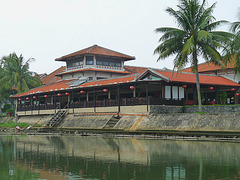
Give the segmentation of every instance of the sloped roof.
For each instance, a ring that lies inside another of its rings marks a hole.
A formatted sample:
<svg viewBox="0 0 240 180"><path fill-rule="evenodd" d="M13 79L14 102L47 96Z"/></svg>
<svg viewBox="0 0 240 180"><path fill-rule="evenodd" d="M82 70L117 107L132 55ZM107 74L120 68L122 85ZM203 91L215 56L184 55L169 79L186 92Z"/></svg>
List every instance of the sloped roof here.
<svg viewBox="0 0 240 180"><path fill-rule="evenodd" d="M183 72L179 73L170 71L160 70L156 70L148 69L139 76L137 74L133 75L127 76L111 79L92 81L82 84L76 87L71 87L71 85L74 80L61 80L57 82L36 88L24 93L15 95L10 97L19 97L34 94L47 92L64 90L68 89L85 88L104 86L117 84L134 82L140 80L139 78L146 74L150 72L154 73L158 76L164 77L165 81L177 82L182 83L190 83L194 84L196 83L196 79L195 74L191 73L187 73ZM240 87L240 85L239 84L224 77L217 76L213 75L211 75L199 74L200 84L211 85L225 86L234 87Z"/></svg>
<svg viewBox="0 0 240 180"><path fill-rule="evenodd" d="M143 67L131 66L126 65L125 64L124 69L130 73L131 74L140 74L147 70L148 68L147 67Z"/></svg>
<svg viewBox="0 0 240 180"><path fill-rule="evenodd" d="M61 66L61 67L57 69L45 77L41 79L41 80L44 85L48 84L61 80L61 77L56 77L56 73L57 74L65 70L67 68L65 66Z"/></svg>
<svg viewBox="0 0 240 180"><path fill-rule="evenodd" d="M134 56L130 56L119 52L102 47L97 45L94 45L92 46L79 51L63 56L54 60L59 61L65 61L69 58L77 56L80 56L85 54L89 54L100 55L107 56L118 57L127 60L134 60L135 58Z"/></svg>
<svg viewBox="0 0 240 180"><path fill-rule="evenodd" d="M18 94L11 96L12 97L17 97L26 96L28 95L41 93L55 91L59 91L64 89L69 88L70 85L68 83L72 82L74 80L60 80L60 81L45 85L32 89L24 93Z"/></svg>
<svg viewBox="0 0 240 180"><path fill-rule="evenodd" d="M115 84L127 83L134 82L136 77L137 76L133 75L131 76L127 76L118 78L110 79L103 80L93 81L83 84L79 86L80 88L83 87L100 86L104 86L108 85Z"/></svg>
<svg viewBox="0 0 240 180"><path fill-rule="evenodd" d="M24 93L18 94L17 94L10 97L13 98L30 95L40 93L55 91L59 91L69 89L73 89L73 87L71 87L72 82L76 80L72 79L70 80L61 80L57 82L32 89ZM77 87L74 87L74 89L76 88L80 88L96 86L104 86L113 84L117 84L133 82L135 80L136 76L126 76L124 77L117 78L111 79L101 80L88 82Z"/></svg>
<svg viewBox="0 0 240 180"><path fill-rule="evenodd" d="M125 70L125 71L114 70L108 69L101 69L89 67L87 68L81 69L69 71L61 72L55 75L57 76L67 74L76 73L76 72L91 71L105 72L109 72L121 74L129 74L131 73Z"/></svg>
<svg viewBox="0 0 240 180"><path fill-rule="evenodd" d="M223 70L224 69L220 66L213 64L215 63L209 62L211 63L206 62L206 63L199 64L198 66L198 70L200 73L203 72L207 72L219 70ZM234 64L232 63L227 63L226 67L225 65L224 68L225 69L232 69L234 68ZM190 67L191 68L187 68L182 71L184 72L192 72L192 68Z"/></svg>
<svg viewBox="0 0 240 180"><path fill-rule="evenodd" d="M240 86L239 84L224 77L212 75L199 74L200 85L201 84L214 85L231 86ZM168 77L170 81L175 82L192 83L196 84L196 77L194 73L190 73L180 72L179 73L175 72L174 71L173 76L171 71L155 71L160 74L161 74L166 77Z"/></svg>

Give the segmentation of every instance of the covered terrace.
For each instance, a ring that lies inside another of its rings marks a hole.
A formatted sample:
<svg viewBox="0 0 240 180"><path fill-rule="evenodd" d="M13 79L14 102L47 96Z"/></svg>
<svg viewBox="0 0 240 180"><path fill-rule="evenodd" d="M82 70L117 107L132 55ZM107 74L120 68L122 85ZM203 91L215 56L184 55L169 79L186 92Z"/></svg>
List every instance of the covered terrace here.
<svg viewBox="0 0 240 180"><path fill-rule="evenodd" d="M16 110L19 115L33 115L45 113L47 114L56 112L57 109L68 108L70 113L91 112L100 112L133 113L133 112L140 113L140 112L147 113L151 105L168 105L175 106L192 105L197 104L195 79L195 75L191 73L178 73L170 71L148 69L143 74L128 76L112 79L93 81L82 83L77 80L61 80L55 83L36 88L24 93L15 95L11 97L16 99ZM224 77L209 75L200 74L200 80L203 104L220 104L219 95L222 92L227 92L227 100L225 103L233 104L234 103L238 103L238 89L240 85L237 83Z"/></svg>

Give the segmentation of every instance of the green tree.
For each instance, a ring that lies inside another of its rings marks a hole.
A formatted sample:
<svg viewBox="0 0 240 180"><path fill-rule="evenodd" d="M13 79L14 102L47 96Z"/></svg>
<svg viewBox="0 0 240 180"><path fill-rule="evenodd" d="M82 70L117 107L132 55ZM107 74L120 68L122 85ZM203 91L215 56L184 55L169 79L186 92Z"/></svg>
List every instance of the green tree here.
<svg viewBox="0 0 240 180"><path fill-rule="evenodd" d="M234 37L229 47L226 52L227 52L226 55L228 61L230 61L230 63L234 64L235 70L239 72L240 72L240 21L235 21L237 22L233 22L231 27L230 30L230 31L234 33ZM240 20L240 14L239 12L239 16L238 20Z"/></svg>
<svg viewBox="0 0 240 180"><path fill-rule="evenodd" d="M201 56L208 62L213 62L217 65L223 66L222 59L220 52L226 45L229 41L233 34L221 31L214 31L217 27L228 22L226 21L216 21L212 14L215 7L217 3L215 3L209 7L206 7L206 0L201 3L197 0L179 0L179 5L177 5L178 10L175 10L169 7L166 10L169 15L174 17L177 23L178 28L165 27L158 28L154 31L158 33L163 33L159 40L160 44L154 51L154 54L159 54L158 60L167 58L172 55L175 55L174 62L174 67L180 70L184 67L190 62L192 66L193 72L195 72L196 78L196 83L198 99L201 99L200 88L199 76L198 69L198 57ZM201 101L198 101L199 109L200 113L202 110L202 105Z"/></svg>
<svg viewBox="0 0 240 180"><path fill-rule="evenodd" d="M10 94L21 93L30 89L41 85L42 84L40 79L36 73L29 71L29 64L34 60L33 58L29 59L25 62L24 61L23 57L21 54L19 57L15 54L17 53L13 53L8 56L4 56L1 60L1 65L2 65L0 73L1 80L0 78L0 84L2 85L0 88L0 92L4 92L9 95Z"/></svg>

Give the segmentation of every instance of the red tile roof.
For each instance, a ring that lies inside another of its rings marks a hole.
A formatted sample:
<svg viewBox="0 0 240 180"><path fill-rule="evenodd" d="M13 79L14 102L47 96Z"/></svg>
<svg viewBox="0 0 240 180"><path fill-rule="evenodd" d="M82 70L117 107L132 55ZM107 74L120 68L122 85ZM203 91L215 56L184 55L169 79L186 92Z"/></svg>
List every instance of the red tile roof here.
<svg viewBox="0 0 240 180"><path fill-rule="evenodd" d="M33 94L48 92L54 91L58 91L63 90L70 89L73 87L70 87L71 83L69 83L75 80L62 80L57 82L43 86L33 89L30 90L24 93L11 96L12 97L18 97L25 96ZM104 86L114 84L128 83L134 81L136 76L126 76L124 77L112 79L101 80L88 82L77 87L78 88L88 87L95 86ZM75 86L74 88L76 88Z"/></svg>
<svg viewBox="0 0 240 180"><path fill-rule="evenodd" d="M130 74L130 72L129 72L125 70L125 71L114 70L108 69L110 70L106 69L100 69L94 68L88 67L90 68L87 68L75 70L63 72L56 74L57 76L61 75L74 73L79 72L88 71L92 71L105 72L109 72L121 74Z"/></svg>
<svg viewBox="0 0 240 180"><path fill-rule="evenodd" d="M218 66L211 62L210 63L206 62L206 63L199 64L198 66L198 70L200 73L203 72L208 72L212 71L221 70L223 69L221 66ZM231 69L234 68L234 64L232 63L228 63L225 67L224 69ZM183 72L192 72L192 68L186 68L188 69L184 69Z"/></svg>
<svg viewBox="0 0 240 180"><path fill-rule="evenodd" d="M239 84L224 77L217 76L211 75L209 75L199 74L200 84L216 85L229 86L240 86ZM160 74L161 74L166 77L169 78L170 81L175 82L192 83L196 84L196 78L194 73L190 73L178 72L180 73L174 72L172 77L172 71L155 71Z"/></svg>
<svg viewBox="0 0 240 180"><path fill-rule="evenodd" d="M65 66L61 66L61 67L57 69L45 77L41 79L41 80L44 85L47 84L48 84L61 80L61 77L56 77L55 75L65 70L67 68Z"/></svg>
<svg viewBox="0 0 240 180"><path fill-rule="evenodd" d="M65 90L69 88L71 89L71 84L70 82L75 80L62 80L57 82L43 86L30 90L27 92L20 94L15 95L10 97L18 97L25 96L33 94L48 92L55 91ZM136 76L138 75L132 75L130 76L126 76L113 79L100 80L88 82L79 86L73 88L85 88L95 86L104 86L117 84L135 82L136 80ZM172 77L172 71L156 70L152 70L155 72L165 77L171 81L174 82L187 83L191 83L195 84L196 82L195 74L191 73L178 73L174 72ZM225 86L236 87L240 87L240 85L237 83L223 77L216 76L210 75L206 75L200 74L199 76L200 80L200 84Z"/></svg>
<svg viewBox="0 0 240 180"><path fill-rule="evenodd" d="M54 91L58 91L63 90L67 88L71 85L67 84L74 80L61 80L57 82L55 82L51 84L46 85L32 89L24 93L18 94L11 96L12 97L18 97L25 96L33 94L48 92Z"/></svg>
<svg viewBox="0 0 240 180"><path fill-rule="evenodd" d="M90 54L99 55L109 56L122 58L126 60L133 60L136 58L132 56L131 56L121 53L105 48L102 47L97 45L94 45L92 46L79 51L69 54L59 58L55 59L57 61L65 61L69 58L71 57L78 56L86 54Z"/></svg>
<svg viewBox="0 0 240 180"><path fill-rule="evenodd" d="M115 84L127 83L135 81L136 76L132 75L133 76L127 76L118 78L112 79L101 80L88 82L79 86L80 87L84 87L99 86L104 86L108 85Z"/></svg>
<svg viewBox="0 0 240 180"><path fill-rule="evenodd" d="M143 67L129 66L124 66L125 70L127 71L131 74L141 74L148 69L147 67Z"/></svg>

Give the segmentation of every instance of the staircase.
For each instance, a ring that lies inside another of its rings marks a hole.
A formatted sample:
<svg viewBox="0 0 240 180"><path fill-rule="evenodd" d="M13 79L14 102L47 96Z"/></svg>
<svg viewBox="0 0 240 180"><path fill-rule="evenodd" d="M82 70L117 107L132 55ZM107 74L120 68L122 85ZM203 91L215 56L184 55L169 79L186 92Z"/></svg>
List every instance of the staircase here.
<svg viewBox="0 0 240 180"><path fill-rule="evenodd" d="M119 121L121 117L119 116L114 117L116 116L112 116L110 120L105 124L104 129L113 128Z"/></svg>
<svg viewBox="0 0 240 180"><path fill-rule="evenodd" d="M48 127L53 127L58 125L68 113L68 110L59 110L50 120L46 125Z"/></svg>

